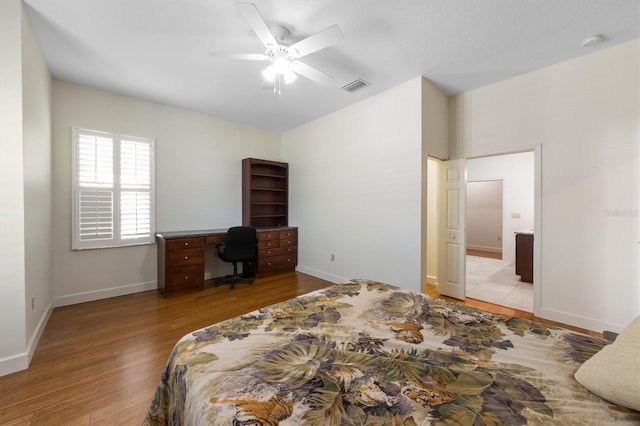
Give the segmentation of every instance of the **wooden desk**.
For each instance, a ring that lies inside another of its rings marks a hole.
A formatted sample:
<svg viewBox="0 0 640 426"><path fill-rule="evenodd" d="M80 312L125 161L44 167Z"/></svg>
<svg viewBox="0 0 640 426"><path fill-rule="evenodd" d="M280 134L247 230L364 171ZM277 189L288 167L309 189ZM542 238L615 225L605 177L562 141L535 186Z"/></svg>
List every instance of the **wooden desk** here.
<svg viewBox="0 0 640 426"><path fill-rule="evenodd" d="M226 235L226 229L165 232L156 233L156 241L158 245L158 290L165 298L169 292L187 289L203 289L204 283L205 245L223 243ZM272 228L257 228L258 255L256 261L252 263L251 273L257 277L277 274L295 270L297 263L297 249L298 227L274 227Z"/></svg>

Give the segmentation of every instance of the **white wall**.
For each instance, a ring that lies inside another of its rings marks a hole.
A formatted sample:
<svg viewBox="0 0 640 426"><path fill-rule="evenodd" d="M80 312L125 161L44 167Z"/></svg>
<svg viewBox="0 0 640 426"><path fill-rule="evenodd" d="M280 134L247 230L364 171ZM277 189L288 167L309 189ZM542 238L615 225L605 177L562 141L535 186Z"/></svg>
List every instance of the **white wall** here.
<svg viewBox="0 0 640 426"><path fill-rule="evenodd" d="M284 133L282 137L282 156L290 165L290 223L300 226L298 270L336 282L353 278L373 279L413 290L420 291L421 199L421 163L422 159L421 134L421 78L418 78L317 120ZM335 254L335 261L330 260L330 254Z"/></svg>
<svg viewBox="0 0 640 426"><path fill-rule="evenodd" d="M50 74L20 1L7 0L0 2L0 209L0 329L0 376L27 368L51 310L50 271L50 211L51 199L50 108ZM31 305L32 295L37 302L32 310Z"/></svg>
<svg viewBox="0 0 640 426"><path fill-rule="evenodd" d="M0 375L26 368L28 361L26 355L25 300L24 182L22 110L21 7L20 0L0 0L0 201L0 364Z"/></svg>
<svg viewBox="0 0 640 426"><path fill-rule="evenodd" d="M421 123L422 129L422 169L421 192L422 225L421 236L421 250L422 256L421 263L422 291L426 292L427 283L437 283L438 249L438 207L437 202L438 166L434 159L444 160L449 158L448 99L434 84L422 77L422 93L421 97L422 105Z"/></svg>
<svg viewBox="0 0 640 426"><path fill-rule="evenodd" d="M515 260L515 240L514 233L519 231L528 230L534 228L534 152L525 152L478 158L471 159L466 162L467 182L478 181L502 180L503 186L502 248L503 260ZM520 218L514 218L513 213L519 214ZM469 205L466 209L469 213Z"/></svg>
<svg viewBox="0 0 640 426"><path fill-rule="evenodd" d="M438 159L444 160L449 159L449 152L448 99L446 95L431 82L422 77L422 113L421 117L422 133L422 153L424 157L431 156Z"/></svg>
<svg viewBox="0 0 640 426"><path fill-rule="evenodd" d="M541 229L535 230L541 241L541 275L539 279L540 316L593 330L619 330L640 313L639 256L639 114L639 40L634 40L620 45L457 96L451 101L452 125L452 153L458 158L529 149L541 143L542 208Z"/></svg>
<svg viewBox="0 0 640 426"><path fill-rule="evenodd" d="M437 284L438 264L438 247L439 243L438 220L438 168L439 164L438 160L429 158L427 172L427 208L426 212L427 220L427 232L426 236L427 240L426 248L427 274L427 283L432 284Z"/></svg>
<svg viewBox="0 0 640 426"><path fill-rule="evenodd" d="M24 300L26 316L27 353L31 357L52 310L51 271L51 186L52 179L51 158L51 76L27 17L23 9L22 18L22 54L23 66L22 70L23 110L24 197L25 242L25 285ZM32 308L32 297L35 304Z"/></svg>
<svg viewBox="0 0 640 426"><path fill-rule="evenodd" d="M466 248L471 249L502 253L503 221L503 184L502 180L483 180L479 181L467 181L466 188L466 200L465 204L466 212Z"/></svg>
<svg viewBox="0 0 640 426"><path fill-rule="evenodd" d="M71 251L71 153L70 126L155 138L157 231L225 228L241 223L241 160L246 157L280 160L280 139L278 134L251 128L211 117L93 89L54 79L53 88L53 192L54 196L52 249L53 255L53 290L56 306L156 288L157 272L156 245L77 251ZM212 259L207 268L215 268L217 259ZM230 265L217 265L226 268Z"/></svg>

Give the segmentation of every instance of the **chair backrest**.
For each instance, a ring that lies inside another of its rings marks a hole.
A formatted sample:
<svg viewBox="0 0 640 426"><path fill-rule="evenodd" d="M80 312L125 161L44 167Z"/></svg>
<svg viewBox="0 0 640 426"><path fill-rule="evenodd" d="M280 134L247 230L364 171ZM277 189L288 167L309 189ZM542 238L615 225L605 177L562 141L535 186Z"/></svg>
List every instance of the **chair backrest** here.
<svg viewBox="0 0 640 426"><path fill-rule="evenodd" d="M257 233L255 227L241 226L236 226L228 229L224 245L224 257L226 261L249 261L257 255Z"/></svg>

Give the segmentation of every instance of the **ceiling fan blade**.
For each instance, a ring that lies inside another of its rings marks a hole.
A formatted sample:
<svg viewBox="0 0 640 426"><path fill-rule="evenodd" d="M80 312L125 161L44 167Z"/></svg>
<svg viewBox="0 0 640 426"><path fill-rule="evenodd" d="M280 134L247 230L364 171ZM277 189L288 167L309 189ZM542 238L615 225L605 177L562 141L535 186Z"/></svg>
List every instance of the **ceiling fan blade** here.
<svg viewBox="0 0 640 426"><path fill-rule="evenodd" d="M264 45L267 47L278 45L268 26L255 5L255 4L248 2L238 2L236 4L242 14L250 26Z"/></svg>
<svg viewBox="0 0 640 426"><path fill-rule="evenodd" d="M327 47L335 43L344 37L342 32L337 25L333 25L290 46L289 51L294 58L299 58Z"/></svg>
<svg viewBox="0 0 640 426"><path fill-rule="evenodd" d="M317 69L309 65L299 61L293 61L290 65L290 69L295 72L317 83L326 85L330 85L333 80L333 76Z"/></svg>
<svg viewBox="0 0 640 426"><path fill-rule="evenodd" d="M253 54L231 53L225 53L209 52L210 56L214 58L238 59L243 60L248 60L263 61L270 59L266 55L262 54Z"/></svg>

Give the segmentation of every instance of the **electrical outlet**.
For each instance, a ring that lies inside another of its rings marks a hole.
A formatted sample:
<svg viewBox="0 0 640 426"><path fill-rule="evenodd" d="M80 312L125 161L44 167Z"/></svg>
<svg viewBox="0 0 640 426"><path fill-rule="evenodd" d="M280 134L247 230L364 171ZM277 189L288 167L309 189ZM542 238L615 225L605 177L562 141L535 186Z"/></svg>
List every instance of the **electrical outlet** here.
<svg viewBox="0 0 640 426"><path fill-rule="evenodd" d="M336 255L332 254L330 256L331 261L335 261L335 256Z"/></svg>
<svg viewBox="0 0 640 426"><path fill-rule="evenodd" d="M35 297L32 296L31 299L31 310L34 310L35 308Z"/></svg>
<svg viewBox="0 0 640 426"><path fill-rule="evenodd" d="M502 241L502 236L498 236L497 239L498 241Z"/></svg>

